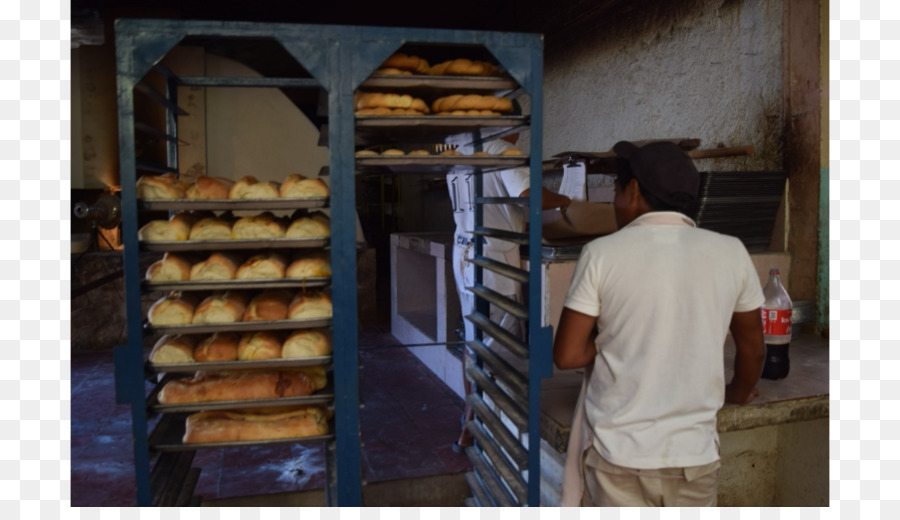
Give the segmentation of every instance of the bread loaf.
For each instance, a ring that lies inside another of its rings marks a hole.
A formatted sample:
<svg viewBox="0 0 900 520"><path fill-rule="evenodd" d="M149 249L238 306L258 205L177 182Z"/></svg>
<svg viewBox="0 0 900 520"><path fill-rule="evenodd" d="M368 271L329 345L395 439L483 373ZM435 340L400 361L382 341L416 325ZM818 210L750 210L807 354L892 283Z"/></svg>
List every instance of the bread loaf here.
<svg viewBox="0 0 900 520"><path fill-rule="evenodd" d="M467 59L465 58L460 58L440 63L431 67L429 71L431 75L479 76L495 76L499 74L499 70L497 66L487 62Z"/></svg>
<svg viewBox="0 0 900 520"><path fill-rule="evenodd" d="M280 198L306 198L327 197L329 194L329 190L325 182L318 178L307 178L299 174L290 174L280 186Z"/></svg>
<svg viewBox="0 0 900 520"><path fill-rule="evenodd" d="M395 53L382 63L380 68L395 69L401 71L407 71L416 74L428 74L430 69L429 63L424 59L414 55L409 55L402 53Z"/></svg>
<svg viewBox="0 0 900 520"><path fill-rule="evenodd" d="M285 238L317 238L330 236L330 220L328 216L322 212L315 211L304 216L299 217L293 220L285 233Z"/></svg>
<svg viewBox="0 0 900 520"><path fill-rule="evenodd" d="M332 301L330 295L323 291L301 291L292 299L288 310L288 319L304 319L327 318L332 317L333 311Z"/></svg>
<svg viewBox="0 0 900 520"><path fill-rule="evenodd" d="M315 357L326 356L332 354L332 344L331 337L322 330L318 329L307 329L294 332L283 342L281 354L283 358L292 358Z"/></svg>
<svg viewBox="0 0 900 520"><path fill-rule="evenodd" d="M197 343L196 338L189 335L164 335L156 342L149 355L149 361L153 364L189 363L193 362L193 353Z"/></svg>
<svg viewBox="0 0 900 520"><path fill-rule="evenodd" d="M268 289L258 294L252 298L242 317L242 321L248 322L253 321L270 321L287 319L288 313L288 307L291 301L291 293L284 289Z"/></svg>
<svg viewBox="0 0 900 520"><path fill-rule="evenodd" d="M285 225L283 221L275 216L270 212L265 212L255 216L247 216L239 219L233 224L231 237L234 239L265 239L284 238L285 234Z"/></svg>
<svg viewBox="0 0 900 520"><path fill-rule="evenodd" d="M274 359L282 357L282 339L277 333L269 331L258 331L242 335L239 342L237 355L239 360L251 360Z"/></svg>
<svg viewBox="0 0 900 520"><path fill-rule="evenodd" d="M196 263L191 267L190 274L190 280L195 281L206 281L229 280L234 279L239 264L239 260L237 256L231 254L215 252L211 254L206 260Z"/></svg>
<svg viewBox="0 0 900 520"><path fill-rule="evenodd" d="M189 240L195 241L212 240L231 240L232 228L231 222L218 217L208 217L199 220L192 226L189 235Z"/></svg>
<svg viewBox="0 0 900 520"><path fill-rule="evenodd" d="M216 292L205 299L197 306L192 319L192 324L232 323L239 322L247 306L247 296L239 291L226 291L224 292Z"/></svg>
<svg viewBox="0 0 900 520"><path fill-rule="evenodd" d="M140 241L151 242L176 241L181 241L188 240L191 228L197 219L194 215L187 213L179 213L167 220L155 220L148 223L139 230L138 235Z"/></svg>
<svg viewBox="0 0 900 520"><path fill-rule="evenodd" d="M236 279L280 279L285 277L286 259L282 253L274 252L255 254L245 261L237 270Z"/></svg>
<svg viewBox="0 0 900 520"><path fill-rule="evenodd" d="M235 371L201 372L192 377L172 380L165 384L157 396L160 404L173 404L268 399L307 396L325 385L321 383L321 376L312 371L293 370L263 371Z"/></svg>
<svg viewBox="0 0 900 520"><path fill-rule="evenodd" d="M166 174L158 176L143 176L139 178L136 184L136 190L137 198L150 200L153 199L181 199L185 198L188 185L174 176L171 172Z"/></svg>
<svg viewBox="0 0 900 520"><path fill-rule="evenodd" d="M507 114L513 111L512 101L510 99L497 97L493 96L472 94L465 95L461 94L456 94L436 99L432 104L432 111L436 114L449 113L455 111L478 111L472 114L461 113L458 115L476 115Z"/></svg>
<svg viewBox="0 0 900 520"><path fill-rule="evenodd" d="M228 199L268 199L279 198L279 187L277 183L268 181L260 181L252 176L245 176L235 183L228 192Z"/></svg>
<svg viewBox="0 0 900 520"><path fill-rule="evenodd" d="M421 99L405 94L371 92L355 93L354 100L354 104L357 111L368 109L376 109L380 108L409 110L421 114L429 114L429 106Z"/></svg>
<svg viewBox="0 0 900 520"><path fill-rule="evenodd" d="M201 176L186 190L186 198L191 199L228 199L230 190L234 184L233 180L217 177Z"/></svg>
<svg viewBox="0 0 900 520"><path fill-rule="evenodd" d="M174 326L190 324L196 305L196 297L189 293L184 293L175 291L170 293L157 301L150 308L148 312L148 319L152 326Z"/></svg>
<svg viewBox="0 0 900 520"><path fill-rule="evenodd" d="M190 279L191 267L190 261L185 257L172 253L166 252L161 260L159 260L150 265L145 274L145 278L148 282L155 283L186 281Z"/></svg>
<svg viewBox="0 0 900 520"><path fill-rule="evenodd" d="M237 360L239 338L237 334L226 332L217 332L202 340L193 352L193 360L197 362L225 362Z"/></svg>
<svg viewBox="0 0 900 520"><path fill-rule="evenodd" d="M287 268L285 272L285 278L299 279L323 277L330 277L332 273L330 261L328 254L322 251L312 251L312 252L300 254L295 259Z"/></svg>
<svg viewBox="0 0 900 520"><path fill-rule="evenodd" d="M327 411L320 407L305 407L280 411L203 411L190 415L186 420L183 440L184 444L198 444L221 443L312 437L326 435L329 431Z"/></svg>

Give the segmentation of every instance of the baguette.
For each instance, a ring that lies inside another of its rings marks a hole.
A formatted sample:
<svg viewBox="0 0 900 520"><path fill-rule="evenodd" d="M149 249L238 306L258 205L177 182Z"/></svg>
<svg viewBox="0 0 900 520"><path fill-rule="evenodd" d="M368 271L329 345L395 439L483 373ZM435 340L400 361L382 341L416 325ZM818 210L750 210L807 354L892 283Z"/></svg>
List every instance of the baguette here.
<svg viewBox="0 0 900 520"><path fill-rule="evenodd" d="M197 343L195 337L188 335L164 335L156 342L149 355L149 361L154 364L189 363L194 360L193 355Z"/></svg>
<svg viewBox="0 0 900 520"><path fill-rule="evenodd" d="M189 260L183 256L168 252L166 252L161 260L155 262L149 266L145 274L146 281L154 283L185 281L190 280L191 264Z"/></svg>
<svg viewBox="0 0 900 520"><path fill-rule="evenodd" d="M186 190L186 199L201 199L205 200L212 199L228 199L230 190L234 184L233 180L217 177L201 176Z"/></svg>
<svg viewBox="0 0 900 520"><path fill-rule="evenodd" d="M252 176L245 176L235 183L228 192L228 199L268 199L279 198L279 187L277 183L269 181L260 181Z"/></svg>
<svg viewBox="0 0 900 520"><path fill-rule="evenodd" d="M320 375L314 371L294 370L264 371L245 370L239 371L200 372L189 378L174 379L165 384L157 396L160 404L173 404L285 398L307 396L324 385L320 379L324 377L324 369Z"/></svg>
<svg viewBox="0 0 900 520"><path fill-rule="evenodd" d="M330 318L333 314L332 300L329 294L323 291L301 291L295 295L290 304L288 311L288 319L301 319Z"/></svg>
<svg viewBox="0 0 900 520"><path fill-rule="evenodd" d="M138 233L139 240L147 242L172 241L181 241L188 240L191 228L197 219L194 215L187 213L179 213L167 220L155 220L148 223L141 228Z"/></svg>
<svg viewBox="0 0 900 520"><path fill-rule="evenodd" d="M282 341L279 335L270 331L259 331L245 334L244 334L239 341L237 353L238 360L249 360L276 359L282 357Z"/></svg>
<svg viewBox="0 0 900 520"><path fill-rule="evenodd" d="M265 212L255 216L249 216L238 219L233 225L231 237L234 239L264 239L283 238L285 235L285 226L282 220L276 217L270 212Z"/></svg>
<svg viewBox="0 0 900 520"><path fill-rule="evenodd" d="M183 444L253 441L311 437L324 435L329 432L327 411L320 407L312 406L294 409L280 409L274 411L203 411L190 415L186 420Z"/></svg>
<svg viewBox="0 0 900 520"><path fill-rule="evenodd" d="M284 289L268 289L253 297L242 316L242 321L248 322L253 321L266 321L283 320L287 318L288 314L288 307L291 301L291 293Z"/></svg>
<svg viewBox="0 0 900 520"><path fill-rule="evenodd" d="M225 292L216 292L205 299L197 306L192 319L192 324L231 323L238 322L246 309L247 303L247 299L246 295L238 291L227 291Z"/></svg>
<svg viewBox="0 0 900 520"><path fill-rule="evenodd" d="M183 293L174 291L160 299L151 306L148 312L148 319L152 326L173 326L190 324L193 315L195 311L196 301L196 297L188 293Z"/></svg>
<svg viewBox="0 0 900 520"><path fill-rule="evenodd" d="M285 340L282 346L281 355L284 358L292 358L315 357L326 356L331 354L333 350L331 338L324 331L317 329L306 329L294 332Z"/></svg>
<svg viewBox="0 0 900 520"><path fill-rule="evenodd" d="M208 217L199 220L192 226L189 235L189 240L227 240L231 239L232 233L232 224L228 220L218 217Z"/></svg>
<svg viewBox="0 0 900 520"><path fill-rule="evenodd" d="M193 360L197 362L223 362L234 361L238 359L237 355L239 339L237 333L217 332L212 335L204 339L195 349L193 353Z"/></svg>
<svg viewBox="0 0 900 520"><path fill-rule="evenodd" d="M298 255L294 261L286 268L284 277L294 279L302 279L314 277L330 277L332 274L330 260L328 254L322 251L314 251L312 252Z"/></svg>
<svg viewBox="0 0 900 520"><path fill-rule="evenodd" d="M188 187L188 185L174 176L173 172L158 176L143 176L139 178L136 184L136 188L137 198L150 200L155 199L181 199L185 198Z"/></svg>
<svg viewBox="0 0 900 520"><path fill-rule="evenodd" d="M330 219L326 214L320 211L316 211L298 218L292 221L285 233L285 238L307 238L330 237Z"/></svg>
<svg viewBox="0 0 900 520"><path fill-rule="evenodd" d="M279 194L281 198L302 198L325 197L329 196L329 187L319 178L307 178L299 174L290 174L280 186Z"/></svg>
<svg viewBox="0 0 900 520"><path fill-rule="evenodd" d="M236 273L236 279L280 279L285 277L286 260L283 254L276 252L268 252L254 255L241 264Z"/></svg>
<svg viewBox="0 0 900 520"><path fill-rule="evenodd" d="M228 280L234 279L239 263L238 259L235 255L216 252L211 254L206 260L197 263L192 266L190 270L190 280L195 281L205 281Z"/></svg>

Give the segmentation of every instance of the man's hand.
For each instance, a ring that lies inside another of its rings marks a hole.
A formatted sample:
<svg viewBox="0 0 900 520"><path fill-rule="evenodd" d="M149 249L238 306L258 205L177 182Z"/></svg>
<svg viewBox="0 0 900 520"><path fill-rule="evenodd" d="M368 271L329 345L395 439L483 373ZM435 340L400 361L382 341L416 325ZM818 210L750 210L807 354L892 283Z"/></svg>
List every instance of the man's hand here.
<svg viewBox="0 0 900 520"><path fill-rule="evenodd" d="M564 306L557 329L553 347L553 360L558 369L571 369L584 367L592 363L596 355L596 348L594 343L597 333L596 327L597 317L584 314L565 307Z"/></svg>
<svg viewBox="0 0 900 520"><path fill-rule="evenodd" d="M758 389L754 387L746 397L743 398L732 382L726 385L725 394L725 401L732 404L743 405L747 404L760 394L759 393Z"/></svg>
<svg viewBox="0 0 900 520"><path fill-rule="evenodd" d="M730 328L736 347L736 353L734 363L734 376L732 380L726 387L725 398L726 402L743 405L748 403L760 393L755 387L761 373L765 357L765 345L763 335L760 308L750 311L733 313Z"/></svg>

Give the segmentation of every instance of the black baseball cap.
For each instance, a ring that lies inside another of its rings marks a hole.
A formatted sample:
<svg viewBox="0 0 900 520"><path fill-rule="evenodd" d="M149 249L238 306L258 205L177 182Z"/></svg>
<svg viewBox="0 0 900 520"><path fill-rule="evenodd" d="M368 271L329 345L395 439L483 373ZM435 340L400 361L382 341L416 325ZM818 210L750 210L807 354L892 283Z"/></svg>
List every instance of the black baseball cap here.
<svg viewBox="0 0 900 520"><path fill-rule="evenodd" d="M682 209L695 200L698 194L700 182L699 174L692 160L682 149L672 142L664 141L653 142L640 146L628 141L620 141L614 145L613 150L618 156L627 161L634 176L643 189L667 205Z"/></svg>

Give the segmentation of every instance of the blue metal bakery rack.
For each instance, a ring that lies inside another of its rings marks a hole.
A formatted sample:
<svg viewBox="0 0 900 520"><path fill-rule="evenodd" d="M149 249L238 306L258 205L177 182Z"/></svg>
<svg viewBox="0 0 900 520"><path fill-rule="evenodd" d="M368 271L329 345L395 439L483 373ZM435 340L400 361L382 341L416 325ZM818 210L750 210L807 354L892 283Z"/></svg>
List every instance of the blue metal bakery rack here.
<svg viewBox="0 0 900 520"><path fill-rule="evenodd" d="M542 71L543 43L540 35L475 31L172 20L126 19L116 21L115 30L118 88L120 166L127 317L127 344L116 349L116 399L131 406L138 506L156 505L151 494L151 447L148 441L147 391L145 387L143 327L139 265L137 179L138 171L177 172L177 86L182 85L221 87L323 88L327 93L331 225L332 297L334 303L333 360L335 438L332 450L334 474L325 495L332 506L362 506L361 449L359 419L356 229L354 92L386 58L407 43L476 46L487 49L529 97L531 150L529 161L531 186L541 186ZM313 78L276 78L169 77L163 103L167 109L168 164L155 167L137 161L135 147L134 93L144 78L183 38L194 37L275 39ZM475 465L474 505L507 505L538 506L540 493L540 381L551 374L551 330L541 326L541 270L516 273L527 282L528 339L527 414L527 460L520 460L512 477L501 471L484 454L493 436L480 436L469 454ZM527 200L530 222L541 222L541 190L532 189ZM541 226L534 226L519 240L525 244L541 244ZM540 266L540 247L528 248L529 265ZM486 316L487 302L479 295L477 307ZM483 230L479 211L476 231L490 236L491 230ZM475 323L490 334L491 324Z"/></svg>

